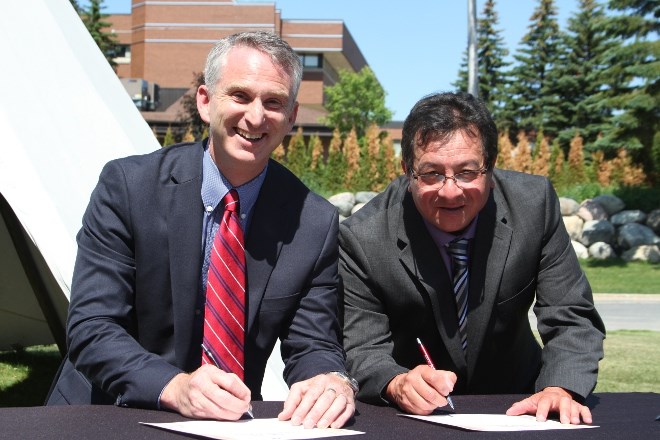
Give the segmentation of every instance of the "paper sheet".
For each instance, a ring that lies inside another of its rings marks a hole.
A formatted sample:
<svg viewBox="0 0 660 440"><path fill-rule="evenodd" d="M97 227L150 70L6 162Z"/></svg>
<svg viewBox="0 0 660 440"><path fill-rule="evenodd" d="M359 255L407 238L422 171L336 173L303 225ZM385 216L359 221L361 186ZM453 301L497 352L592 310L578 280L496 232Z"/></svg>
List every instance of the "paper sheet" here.
<svg viewBox="0 0 660 440"><path fill-rule="evenodd" d="M141 424L167 430L222 440L286 440L311 439L364 434L364 432L344 429L335 429L331 428L323 429L306 429L301 426L294 426L288 421L281 421L276 418L269 419L256 419L227 422L217 421L193 421L166 423L152 423L140 422Z"/></svg>
<svg viewBox="0 0 660 440"><path fill-rule="evenodd" d="M449 414L424 416L404 414L398 414L401 416L413 418L429 422L461 428L476 431L528 431L537 430L574 429L595 428L599 426L591 425L578 425L562 424L558 421L550 420L543 422L536 421L535 417L530 415L515 416L511 416L496 414Z"/></svg>

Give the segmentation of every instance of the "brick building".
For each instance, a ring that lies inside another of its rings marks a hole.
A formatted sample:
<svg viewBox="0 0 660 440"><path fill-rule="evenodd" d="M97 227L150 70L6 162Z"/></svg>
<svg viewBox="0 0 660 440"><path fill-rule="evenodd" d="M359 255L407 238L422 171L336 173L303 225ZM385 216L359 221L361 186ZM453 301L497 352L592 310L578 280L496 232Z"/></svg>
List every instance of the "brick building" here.
<svg viewBox="0 0 660 440"><path fill-rule="evenodd" d="M186 92L192 92L196 73L202 72L207 54L214 42L223 37L244 30L267 30L282 36L303 59L304 73L298 97L300 106L294 133L300 125L307 136L316 133L328 143L331 131L318 120L325 115L323 87L335 84L341 69L357 72L368 63L342 20L283 20L275 2L245 3L233 0L200 1L194 0L132 0L132 14L117 14L107 17L119 42L117 62L117 73L120 78L138 78L159 86L159 105L152 111L142 111L142 115L160 138L169 127L181 130L180 115L182 111L181 98Z"/></svg>

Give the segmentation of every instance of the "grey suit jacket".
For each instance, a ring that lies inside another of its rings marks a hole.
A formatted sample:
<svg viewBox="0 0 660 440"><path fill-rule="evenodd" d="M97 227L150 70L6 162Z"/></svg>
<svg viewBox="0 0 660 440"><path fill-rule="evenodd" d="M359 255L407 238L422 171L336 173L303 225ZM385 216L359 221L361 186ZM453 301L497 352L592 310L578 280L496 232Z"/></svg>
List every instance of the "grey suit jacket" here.
<svg viewBox="0 0 660 440"><path fill-rule="evenodd" d="M450 279L439 252L410 196L407 178L399 177L382 193L340 225L340 272L343 282L343 312L344 342L349 370L363 386L357 398L372 403L384 403L383 390L393 377L425 362L415 341L418 337L425 343L437 368L454 371L458 377L454 394L529 393L547 386L561 386L584 397L595 388L599 360L603 355L604 326L594 307L590 286L580 268L560 214L558 199L549 181L542 177L507 171L494 170L495 186L485 207L480 213L470 258L468 330L468 350L465 356L459 341L456 307ZM531 332L527 314L532 303L538 319L538 329L545 345L542 351Z"/></svg>
<svg viewBox="0 0 660 440"><path fill-rule="evenodd" d="M195 143L168 147L147 155L130 157L110 162L104 168L83 219L83 225L78 235L78 252L74 272L67 328L68 356L48 398L50 404L115 403L119 405L154 408L164 387L177 373L194 371L200 364L200 347L203 329L204 296L201 288L203 206L200 193L201 188L203 144ZM308 190L296 177L278 163L271 161L255 207L250 228L246 236L246 253L248 290L245 382L251 390L253 399L259 399L265 364L278 337L281 341L285 380L289 385L323 372L345 369L337 313L338 215L335 208L324 199Z"/></svg>

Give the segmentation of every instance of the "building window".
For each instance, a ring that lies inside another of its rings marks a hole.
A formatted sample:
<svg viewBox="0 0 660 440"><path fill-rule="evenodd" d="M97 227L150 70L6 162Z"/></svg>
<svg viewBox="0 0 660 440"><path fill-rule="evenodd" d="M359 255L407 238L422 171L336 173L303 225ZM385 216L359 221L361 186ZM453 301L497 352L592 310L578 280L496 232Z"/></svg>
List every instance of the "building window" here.
<svg viewBox="0 0 660 440"><path fill-rule="evenodd" d="M111 51L112 56L114 61L118 64L129 64L131 59L131 49L130 45L116 45Z"/></svg>
<svg viewBox="0 0 660 440"><path fill-rule="evenodd" d="M300 56L304 69L308 69L321 68L322 66L322 54L301 54Z"/></svg>

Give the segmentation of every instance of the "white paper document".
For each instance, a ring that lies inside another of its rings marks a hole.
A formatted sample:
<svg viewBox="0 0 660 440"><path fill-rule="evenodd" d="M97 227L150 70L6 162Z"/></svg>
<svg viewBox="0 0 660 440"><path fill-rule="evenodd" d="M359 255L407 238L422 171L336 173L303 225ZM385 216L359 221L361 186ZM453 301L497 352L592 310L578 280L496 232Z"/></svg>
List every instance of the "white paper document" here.
<svg viewBox="0 0 660 440"><path fill-rule="evenodd" d="M306 429L302 426L294 426L288 421L281 421L276 418L268 419L255 419L235 421L208 421L204 420L166 423L152 423L140 422L141 424L167 430L222 440L287 440L310 439L364 434L364 432L344 429L335 429L331 428L323 429L316 428Z"/></svg>
<svg viewBox="0 0 660 440"><path fill-rule="evenodd" d="M516 431L582 429L587 428L595 428L598 426L590 425L580 425L562 424L558 421L550 420L543 422L536 421L535 417L530 415L515 416L511 416L496 414L449 414L424 416L404 414L398 414L401 416L413 418L429 422L456 427L468 430L479 431Z"/></svg>

